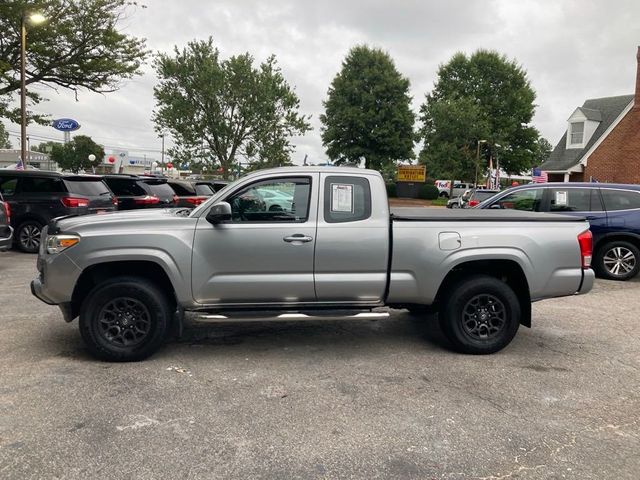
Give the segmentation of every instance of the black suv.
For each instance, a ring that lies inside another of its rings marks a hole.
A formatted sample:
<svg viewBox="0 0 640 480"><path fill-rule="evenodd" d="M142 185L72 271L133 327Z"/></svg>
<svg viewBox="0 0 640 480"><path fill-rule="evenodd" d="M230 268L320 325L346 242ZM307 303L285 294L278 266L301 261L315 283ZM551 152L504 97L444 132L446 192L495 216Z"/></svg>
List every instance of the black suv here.
<svg viewBox="0 0 640 480"><path fill-rule="evenodd" d="M0 251L3 251L7 249L11 246L13 229L10 225L10 208L7 202L4 202L4 199L2 193L0 193Z"/></svg>
<svg viewBox="0 0 640 480"><path fill-rule="evenodd" d="M178 197L177 207L185 207L192 208L201 204L214 194L213 188L206 182L184 180L182 179L167 179L167 183L175 192Z"/></svg>
<svg viewBox="0 0 640 480"><path fill-rule="evenodd" d="M119 210L126 210L144 208L171 207L176 207L178 202L178 198L174 191L167 183L167 179L149 176L142 176L122 174L112 174L102 176L104 181L116 196L118 201Z"/></svg>
<svg viewBox="0 0 640 480"><path fill-rule="evenodd" d="M44 225L54 218L66 215L78 215L114 211L117 207L117 202L104 182L97 176L65 174L39 171L0 170L0 192L11 209L11 224L14 229L14 243L25 252L34 253L38 251L41 231Z"/></svg>

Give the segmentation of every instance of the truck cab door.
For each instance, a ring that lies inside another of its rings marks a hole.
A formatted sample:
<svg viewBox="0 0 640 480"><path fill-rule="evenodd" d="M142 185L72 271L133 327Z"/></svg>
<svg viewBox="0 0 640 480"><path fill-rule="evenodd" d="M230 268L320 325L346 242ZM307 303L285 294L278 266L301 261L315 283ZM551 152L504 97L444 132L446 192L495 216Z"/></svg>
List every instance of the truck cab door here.
<svg viewBox="0 0 640 480"><path fill-rule="evenodd" d="M232 220L213 225L202 214L197 223L194 241L192 263L192 282L193 296L196 302L209 305L288 304L316 302L313 273L314 250L316 242L317 185L319 174L314 173L306 175L285 175L256 180L231 191L221 200L230 203L232 210Z"/></svg>
<svg viewBox="0 0 640 480"><path fill-rule="evenodd" d="M314 266L316 295L319 302L341 302L370 304L380 302L384 297L387 279L390 219L385 191L379 192L378 198L372 198L373 187L382 188L382 180L376 177L358 174L350 175L341 173L337 175L322 173L320 177L320 197Z"/></svg>

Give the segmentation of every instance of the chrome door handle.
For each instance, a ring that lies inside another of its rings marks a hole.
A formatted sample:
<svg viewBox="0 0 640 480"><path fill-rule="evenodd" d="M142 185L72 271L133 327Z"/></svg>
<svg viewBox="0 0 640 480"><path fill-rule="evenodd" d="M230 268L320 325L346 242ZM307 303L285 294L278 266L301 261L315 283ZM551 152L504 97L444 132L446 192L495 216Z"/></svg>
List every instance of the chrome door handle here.
<svg viewBox="0 0 640 480"><path fill-rule="evenodd" d="M289 243L296 242L311 242L313 239L313 237L304 235L302 234L294 234L294 235L286 237L283 238L284 241Z"/></svg>

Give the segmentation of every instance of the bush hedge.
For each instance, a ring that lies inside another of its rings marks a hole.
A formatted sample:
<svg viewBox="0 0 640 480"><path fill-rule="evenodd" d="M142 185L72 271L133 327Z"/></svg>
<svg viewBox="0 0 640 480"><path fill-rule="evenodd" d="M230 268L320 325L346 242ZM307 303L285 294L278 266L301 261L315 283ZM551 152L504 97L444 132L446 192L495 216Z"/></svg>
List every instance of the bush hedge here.
<svg viewBox="0 0 640 480"><path fill-rule="evenodd" d="M390 198L396 198L397 196L397 187L395 183L387 183L386 186L387 196Z"/></svg>
<svg viewBox="0 0 640 480"><path fill-rule="evenodd" d="M435 185L431 184L424 184L419 191L419 198L429 200L434 200L438 198L439 193L438 189Z"/></svg>

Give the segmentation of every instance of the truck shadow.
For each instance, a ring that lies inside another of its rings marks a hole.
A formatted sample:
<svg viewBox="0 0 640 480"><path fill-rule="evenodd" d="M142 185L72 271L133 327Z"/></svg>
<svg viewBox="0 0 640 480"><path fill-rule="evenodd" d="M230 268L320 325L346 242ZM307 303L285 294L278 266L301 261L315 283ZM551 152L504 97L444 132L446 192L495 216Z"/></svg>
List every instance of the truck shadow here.
<svg viewBox="0 0 640 480"><path fill-rule="evenodd" d="M450 349L450 345L440 330L436 315L417 317L398 310L392 318L381 320L355 320L333 319L278 322L265 321L245 322L227 322L211 324L192 322L186 322L182 336L172 341L172 345L207 346L239 346L248 349L265 350L275 348L287 348L304 347L313 349L332 350L350 349L354 347L371 348L382 348L386 345L411 344L420 343L427 347L435 350Z"/></svg>

